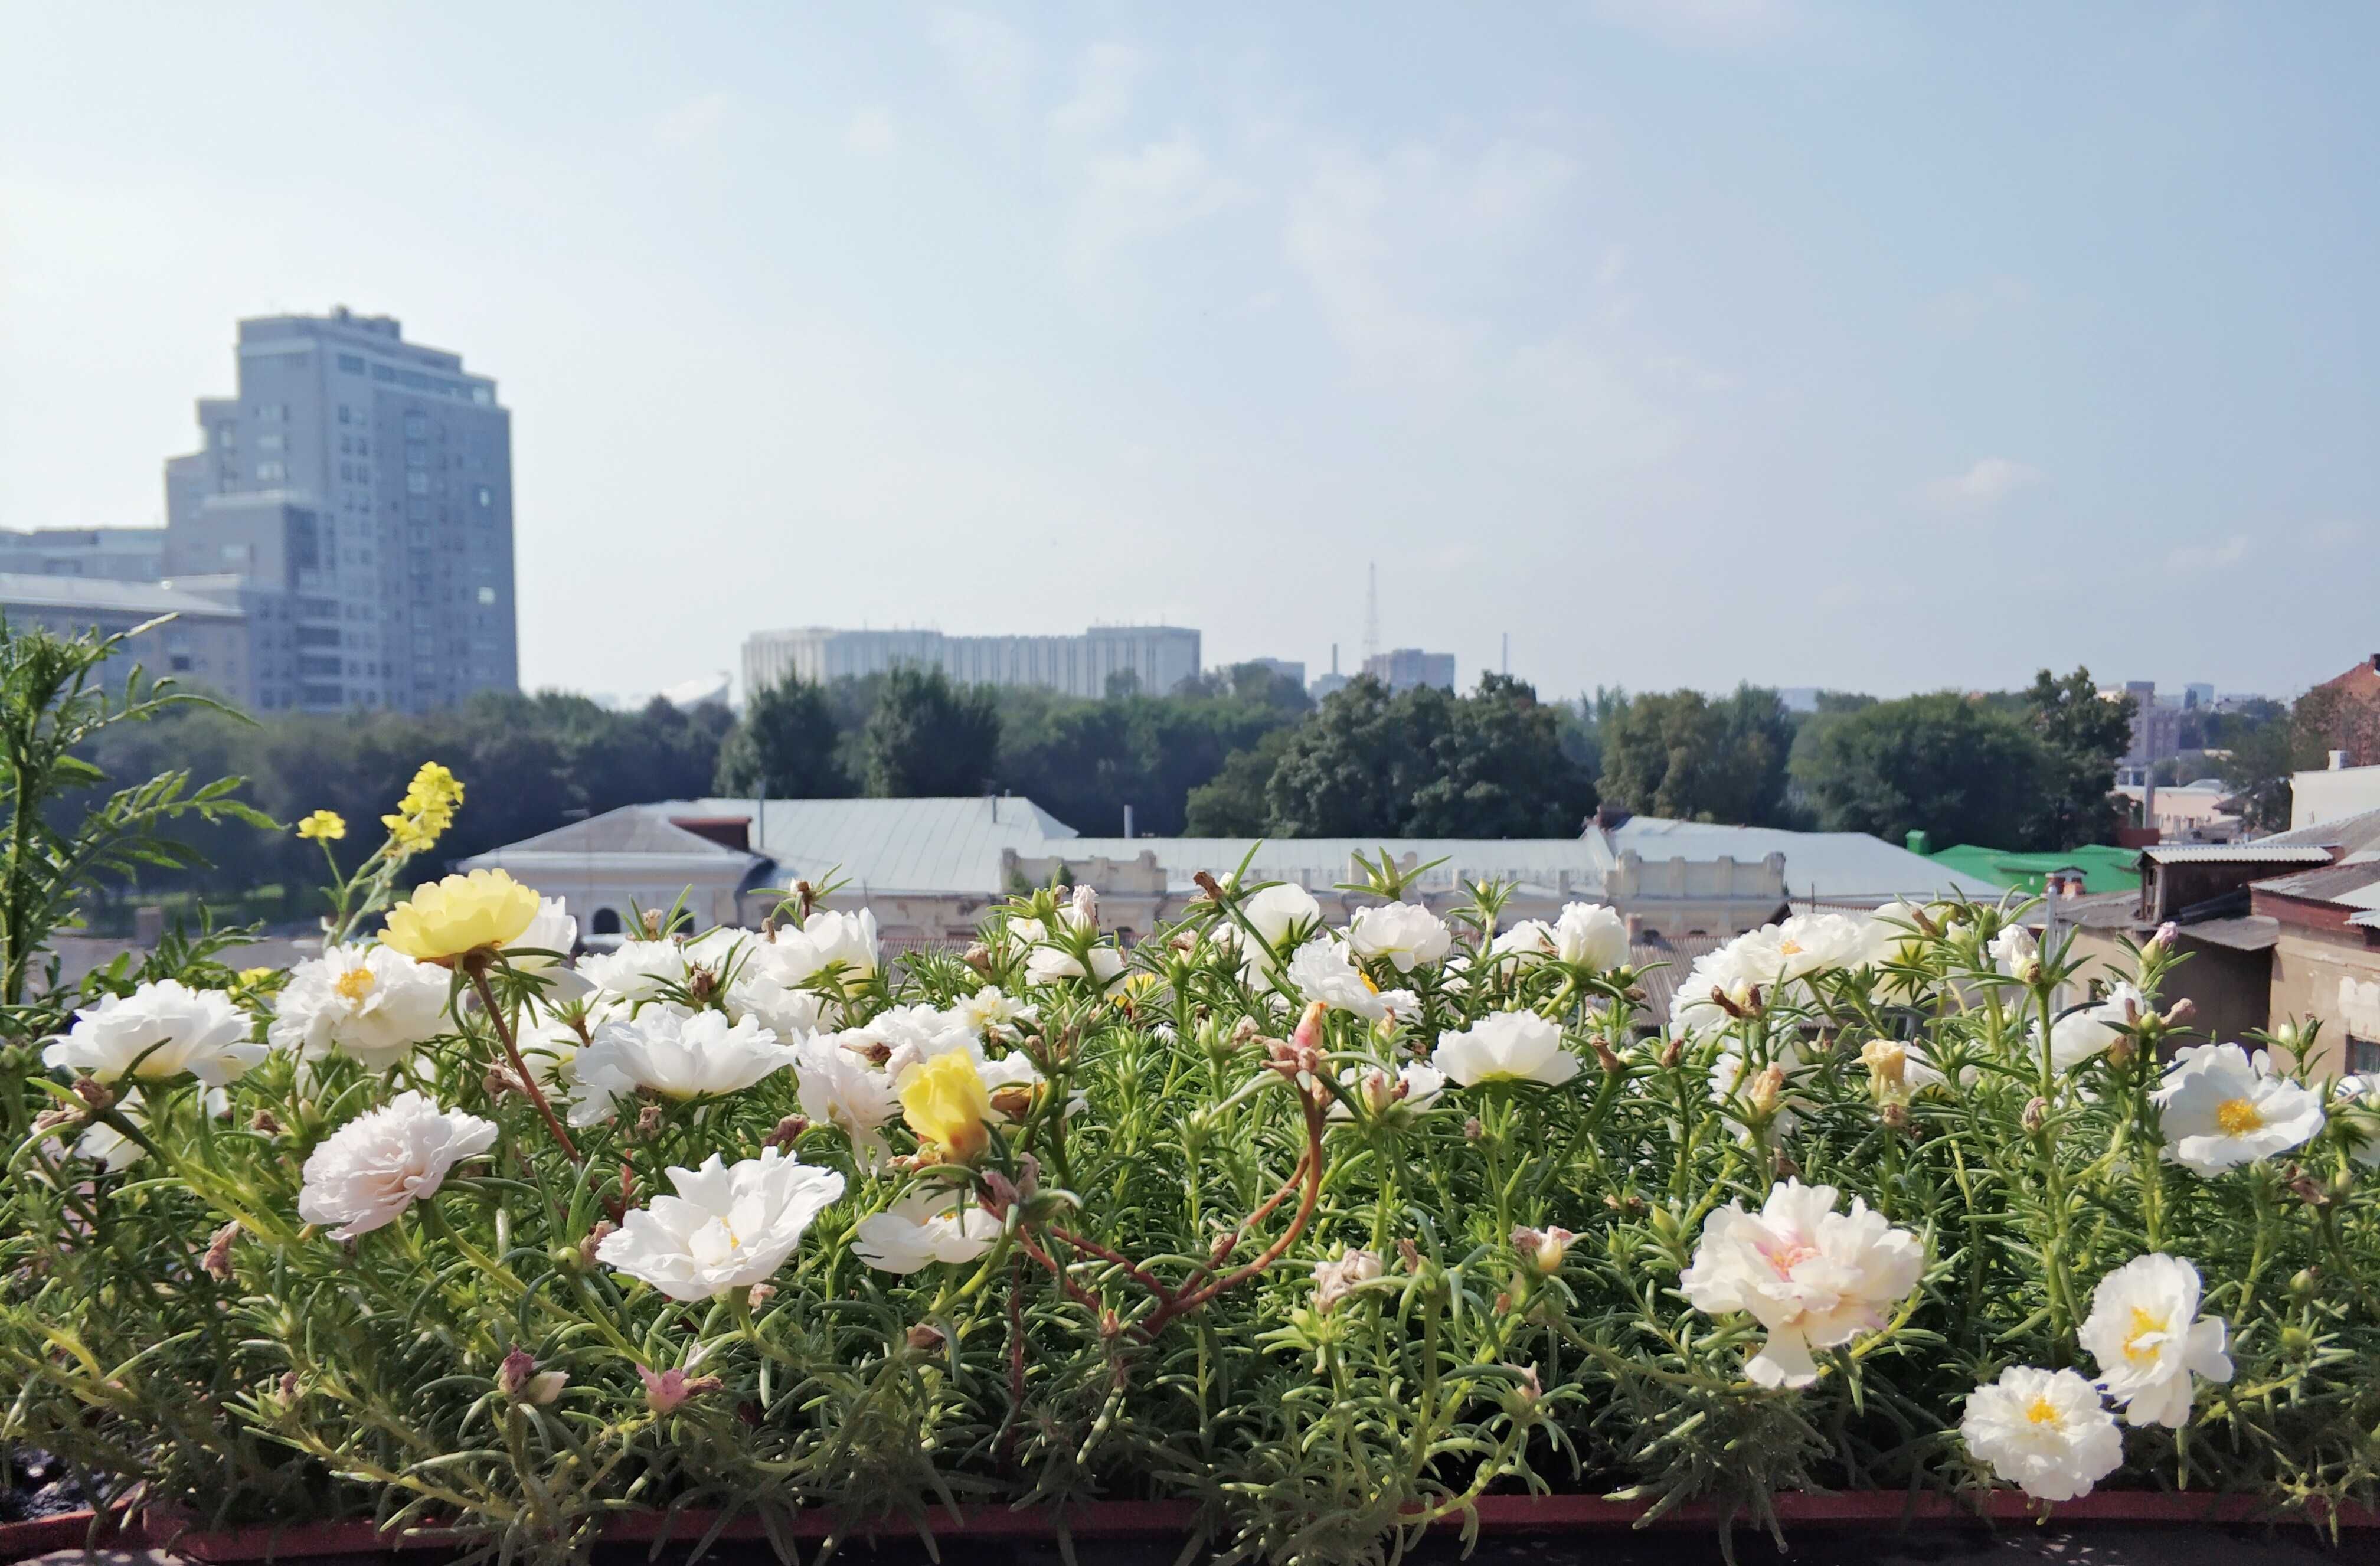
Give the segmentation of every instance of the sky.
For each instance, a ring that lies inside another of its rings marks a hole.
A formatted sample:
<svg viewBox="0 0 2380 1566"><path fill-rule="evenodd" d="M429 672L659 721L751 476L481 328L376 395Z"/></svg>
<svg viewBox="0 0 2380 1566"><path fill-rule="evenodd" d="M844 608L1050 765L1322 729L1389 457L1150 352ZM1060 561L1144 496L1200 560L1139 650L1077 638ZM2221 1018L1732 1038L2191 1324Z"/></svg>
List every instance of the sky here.
<svg viewBox="0 0 2380 1566"><path fill-rule="evenodd" d="M2216 5L1833 6L1812 0L1585 0L1567 6L16 6L0 62L0 527L157 524L163 458L196 445L191 400L232 390L237 318L351 305L493 376L512 414L523 684L645 691L733 667L748 631L813 624L1045 633L1157 620L1201 628L1207 660L1360 658L1367 566L1378 564L1380 644L1454 651L1467 681L1502 660L1546 693L1760 684L1899 692L2022 684L2038 666L2284 694L2380 649L2380 629L2344 623L2380 594L2380 115L2369 88L2380 9Z"/></svg>

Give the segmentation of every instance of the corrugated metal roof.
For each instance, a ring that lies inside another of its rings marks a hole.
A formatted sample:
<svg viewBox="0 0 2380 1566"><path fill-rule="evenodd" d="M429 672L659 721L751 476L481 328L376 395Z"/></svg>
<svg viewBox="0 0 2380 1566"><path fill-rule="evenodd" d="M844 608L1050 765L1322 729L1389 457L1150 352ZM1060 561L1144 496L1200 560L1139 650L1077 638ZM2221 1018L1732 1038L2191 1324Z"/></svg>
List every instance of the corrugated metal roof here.
<svg viewBox="0 0 2380 1566"><path fill-rule="evenodd" d="M763 801L750 837L755 850L776 861L782 878L819 880L833 870L856 891L867 892L944 892L982 896L1001 891L1001 851L1038 852L1050 841L1074 839L1075 830L1021 797L969 796L912 799L812 799ZM754 814L752 800L712 798L658 807L675 814Z"/></svg>
<svg viewBox="0 0 2380 1566"><path fill-rule="evenodd" d="M2256 881L2255 890L2298 898L2359 907L2380 907L2380 871L2369 863L2328 865Z"/></svg>
<svg viewBox="0 0 2380 1566"><path fill-rule="evenodd" d="M673 824L671 815L691 815L691 811L655 806L625 807L493 850L468 862L474 867L483 862L492 867L503 863L506 855L641 853L747 858L751 856ZM749 817L748 802L735 814Z"/></svg>
<svg viewBox="0 0 2380 1566"><path fill-rule="evenodd" d="M2280 924L2277 919L2269 916L2243 916L2236 917L2207 919L2178 926L2177 934L2180 938L2203 941L2238 951L2257 951L2269 949L2278 942Z"/></svg>
<svg viewBox="0 0 2380 1566"><path fill-rule="evenodd" d="M2152 845L2142 850L2143 856L2155 864L2210 863L2328 864L2332 856L2327 847L2283 843L2277 837L2235 844L2186 844Z"/></svg>
<svg viewBox="0 0 2380 1566"><path fill-rule="evenodd" d="M1785 829L1736 826L1635 816L1609 832L1615 850L1636 853L1648 862L1671 859L1711 860L1724 856L1755 864L1773 852L1784 855L1787 889L1794 899L1869 906L1897 898L1957 893L1985 902L1998 902L2007 889L1863 832L1801 832Z"/></svg>
<svg viewBox="0 0 2380 1566"><path fill-rule="evenodd" d="M2319 823L2276 833L2241 846L2320 846L2351 851L2380 844L2380 809L2373 809Z"/></svg>
<svg viewBox="0 0 2380 1566"><path fill-rule="evenodd" d="M1637 1008L1639 1024L1665 1032L1677 989L1696 959L1722 944L1721 937L1685 937L1671 941L1649 941L1632 943L1631 965L1645 969L1638 986L1644 996Z"/></svg>
<svg viewBox="0 0 2380 1566"><path fill-rule="evenodd" d="M1375 859L1384 847L1400 864L1421 865L1445 859L1416 884L1425 891L1451 890L1464 881L1501 880L1600 900L1614 856L1596 834L1576 838L1545 839L1388 839L1358 838L1265 839L1233 838L1077 838L1050 844L1042 853L1075 860L1101 857L1125 862L1150 854L1165 872L1169 890L1187 890L1199 870L1218 874L1232 871L1253 848L1257 854L1247 871L1249 880L1285 880L1319 891L1355 879L1354 854Z"/></svg>
<svg viewBox="0 0 2380 1566"><path fill-rule="evenodd" d="M0 604L146 615L174 613L210 618L239 618L243 612L234 605L161 584L26 573L0 573Z"/></svg>
<svg viewBox="0 0 2380 1566"><path fill-rule="evenodd" d="M2365 929L2380 929L2380 907L2360 912L2350 917L2347 921L2350 926Z"/></svg>

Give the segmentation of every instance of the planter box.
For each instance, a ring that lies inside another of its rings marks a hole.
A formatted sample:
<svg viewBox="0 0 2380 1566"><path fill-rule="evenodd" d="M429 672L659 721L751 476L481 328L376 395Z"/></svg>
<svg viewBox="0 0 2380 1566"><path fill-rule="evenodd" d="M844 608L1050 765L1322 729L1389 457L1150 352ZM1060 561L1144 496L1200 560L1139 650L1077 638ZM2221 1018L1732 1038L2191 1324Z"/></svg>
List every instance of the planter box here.
<svg viewBox="0 0 2380 1566"><path fill-rule="evenodd" d="M455 1536L434 1528L384 1536L367 1522L348 1521L216 1532L176 1529L156 1521L132 1529L105 1528L100 1541L119 1548L161 1548L197 1561L236 1566L241 1563L451 1548ZM2014 1491L1996 1491L1973 1503L1937 1494L1789 1493L1772 1498L1777 1515L1786 1526L1871 1529L1883 1536L1909 1524L1985 1521L2029 1524L2045 1510ZM2279 1519L2269 1504L2253 1496L2110 1491L2056 1506L2051 1515L2058 1524L2196 1525L2257 1524ZM1645 1504L1567 1494L1548 1497L1491 1496L1476 1504L1482 1535L1610 1533L1638 1526ZM1076 1539L1184 1538L1195 1528L1198 1509L1188 1501L1115 1501L1082 1503L1064 1514L1064 1531ZM936 1538L1052 1540L1060 1531L1054 1513L987 1505L964 1508L957 1518L937 1508L928 1520ZM0 1563L85 1545L94 1518L89 1511L0 1526ZM659 1512L623 1514L603 1528L607 1544L648 1544L665 1538L691 1547L717 1523L717 1512L686 1511L671 1517ZM785 1531L794 1538L812 1542L842 1530L841 1519L822 1510L793 1518ZM1653 1527L1711 1530L1720 1517L1709 1505L1692 1505L1666 1513ZM746 1513L730 1521L718 1536L722 1542L756 1543L769 1537L759 1519ZM848 1532L891 1539L916 1537L915 1527L892 1518L852 1528ZM2341 1508L2334 1521L2343 1529L2380 1530L2380 1512Z"/></svg>

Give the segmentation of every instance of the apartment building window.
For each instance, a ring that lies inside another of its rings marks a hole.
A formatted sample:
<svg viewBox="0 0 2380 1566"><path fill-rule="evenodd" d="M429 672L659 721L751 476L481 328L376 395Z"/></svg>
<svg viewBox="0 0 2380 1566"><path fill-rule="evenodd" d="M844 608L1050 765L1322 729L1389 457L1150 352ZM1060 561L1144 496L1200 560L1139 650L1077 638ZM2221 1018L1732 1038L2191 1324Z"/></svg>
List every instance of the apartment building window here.
<svg viewBox="0 0 2380 1566"><path fill-rule="evenodd" d="M2360 1074L2380 1073L2380 1041L2366 1040L2351 1034L2347 1037L2347 1065L2350 1072Z"/></svg>
<svg viewBox="0 0 2380 1566"><path fill-rule="evenodd" d="M255 469L255 478L260 481L281 480L285 475L285 467L284 463L279 461L261 461L257 464Z"/></svg>
<svg viewBox="0 0 2380 1566"><path fill-rule="evenodd" d="M415 494L426 494L429 490L429 476L426 471L415 469L408 472L407 476L407 487L408 492Z"/></svg>
<svg viewBox="0 0 2380 1566"><path fill-rule="evenodd" d="M404 432L408 439L420 439L427 434L429 422L424 415L417 413L410 413L406 416L404 423Z"/></svg>
<svg viewBox="0 0 2380 1566"><path fill-rule="evenodd" d="M482 509L492 508L492 491L491 487L483 485L476 488L476 503Z"/></svg>

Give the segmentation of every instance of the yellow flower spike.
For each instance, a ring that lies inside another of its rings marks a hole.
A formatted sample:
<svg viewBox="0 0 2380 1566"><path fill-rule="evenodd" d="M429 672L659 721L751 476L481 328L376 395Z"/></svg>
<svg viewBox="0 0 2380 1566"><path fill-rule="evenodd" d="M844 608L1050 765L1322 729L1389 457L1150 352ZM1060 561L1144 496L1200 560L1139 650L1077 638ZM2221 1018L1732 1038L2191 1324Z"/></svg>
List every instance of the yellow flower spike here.
<svg viewBox="0 0 2380 1566"><path fill-rule="evenodd" d="M454 876L417 888L409 900L390 910L382 940L385 945L418 961L448 965L470 953L498 949L520 938L536 917L540 904L538 893L501 870L482 870Z"/></svg>
<svg viewBox="0 0 2380 1566"><path fill-rule="evenodd" d="M347 825L340 815L328 809L317 809L301 819L295 830L301 839L311 841L334 841L345 839Z"/></svg>
<svg viewBox="0 0 2380 1566"><path fill-rule="evenodd" d="M922 1143L935 1143L953 1161L969 1162L981 1156L989 1145L988 1120L993 1111L989 1091L972 1057L962 1050L938 1055L904 1074L898 1092L905 1121Z"/></svg>

